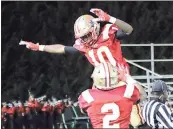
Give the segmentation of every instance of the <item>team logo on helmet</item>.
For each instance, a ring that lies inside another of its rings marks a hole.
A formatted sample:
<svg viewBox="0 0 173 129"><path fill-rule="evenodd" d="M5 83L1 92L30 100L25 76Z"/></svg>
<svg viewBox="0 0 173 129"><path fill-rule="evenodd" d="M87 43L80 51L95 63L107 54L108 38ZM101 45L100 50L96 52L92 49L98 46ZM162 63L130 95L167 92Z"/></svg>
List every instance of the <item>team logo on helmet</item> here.
<svg viewBox="0 0 173 129"><path fill-rule="evenodd" d="M76 21L74 25L74 28L75 38L78 39L80 38L82 43L89 45L91 45L95 43L98 37L100 29L100 24L92 20L95 18L90 15L83 15L79 17Z"/></svg>

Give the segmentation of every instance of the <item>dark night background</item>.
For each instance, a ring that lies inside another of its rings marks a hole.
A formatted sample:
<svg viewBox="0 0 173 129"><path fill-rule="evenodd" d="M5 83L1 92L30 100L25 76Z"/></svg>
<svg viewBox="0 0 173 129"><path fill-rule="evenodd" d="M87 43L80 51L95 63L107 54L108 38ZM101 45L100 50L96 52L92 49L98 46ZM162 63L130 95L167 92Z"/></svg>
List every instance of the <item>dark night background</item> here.
<svg viewBox="0 0 173 129"><path fill-rule="evenodd" d="M173 2L114 2L105 2L101 1L97 2L81 2L77 1L73 2L24 2L20 1L12 2L5 2L3 1L1 5L1 14L2 18L1 27L1 47L2 57L1 55L2 93L2 101L13 99L20 97L20 99L27 99L28 95L28 89L32 91L37 96L45 94L50 95L54 95L59 98L63 98L65 94L67 94L72 97L77 97L80 92L91 86L92 82L90 78L93 68L83 56L77 58L70 55L60 55L41 52L34 52L27 49L23 46L19 46L18 44L21 39L35 42L40 42L40 44L51 44L60 43L66 45L74 45L74 39L73 26L75 21L79 16L89 12L90 8L96 7L102 9L111 15L127 22L133 26L134 30L132 34L121 42L124 43L135 43L139 44L143 43L145 44L153 42L154 43L173 43ZM123 47L124 56L128 59L150 59L150 51L149 47ZM173 51L171 47L157 47L155 50L155 58L159 59L169 58L170 60L173 56ZM171 62L167 63L157 63L155 66L155 72L162 74L169 74L173 73L172 64ZM131 70L132 75L143 74L140 70L132 67ZM150 63L138 63L150 69Z"/></svg>

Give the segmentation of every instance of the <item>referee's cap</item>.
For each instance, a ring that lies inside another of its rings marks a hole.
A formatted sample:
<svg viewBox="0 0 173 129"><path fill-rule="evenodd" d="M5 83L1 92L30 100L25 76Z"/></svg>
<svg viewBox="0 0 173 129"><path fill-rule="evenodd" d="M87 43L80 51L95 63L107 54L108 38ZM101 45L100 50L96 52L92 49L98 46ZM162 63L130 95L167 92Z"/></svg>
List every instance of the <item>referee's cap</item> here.
<svg viewBox="0 0 173 129"><path fill-rule="evenodd" d="M164 81L160 80L155 80L153 83L152 88L152 92L164 92L169 91L169 90L166 83Z"/></svg>

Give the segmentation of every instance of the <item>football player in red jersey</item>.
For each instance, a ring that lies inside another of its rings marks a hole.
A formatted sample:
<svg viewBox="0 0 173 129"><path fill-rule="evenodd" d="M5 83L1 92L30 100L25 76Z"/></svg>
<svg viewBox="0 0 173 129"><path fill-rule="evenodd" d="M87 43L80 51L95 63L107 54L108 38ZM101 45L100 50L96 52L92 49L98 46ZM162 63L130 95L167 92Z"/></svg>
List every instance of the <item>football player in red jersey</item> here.
<svg viewBox="0 0 173 129"><path fill-rule="evenodd" d="M125 22L119 19L113 17L104 12L103 10L99 9L91 9L90 11L99 17L97 18L92 17L94 16L88 15L83 15L79 17L76 21L74 25L74 31L76 40L74 45L73 46L65 46L61 44L47 45L39 45L39 43L35 44L31 42L22 41L18 44L22 45L26 45L27 48L36 51L42 51L52 53L72 53L70 54L78 53L80 52L86 56L89 62L95 66L96 66L100 63L105 62L109 62L113 65L116 66L121 65L125 67L124 69L128 71L129 73L128 66L128 65L122 55L122 53L120 45L120 40L122 39L131 33L133 29L132 26ZM100 28L100 26L99 22L110 22L107 24L102 28Z"/></svg>
<svg viewBox="0 0 173 129"><path fill-rule="evenodd" d="M56 53L60 54L67 53L72 54L81 53L85 55L90 63L95 66L99 65L99 63L108 62L110 62L113 66L117 66L123 68L124 72L129 74L129 68L127 63L122 54L120 43L120 40L127 36L131 34L133 30L132 26L125 22L117 18L115 18L111 16L102 10L100 9L91 9L90 11L95 14L99 18L94 18L93 16L89 15L83 15L79 17L76 21L74 25L74 31L76 40L74 45L73 46L65 46L61 44L45 45L39 45L39 43L35 44L31 42L22 41L18 44L22 45L26 45L27 48L36 51L42 51L50 53ZM107 24L101 28L99 22L108 22L108 24ZM140 113L136 113L138 118L139 114Z"/></svg>
<svg viewBox="0 0 173 129"><path fill-rule="evenodd" d="M82 92L78 99L80 108L82 109L82 111L87 113L91 121L93 128L129 128L130 121L130 117L132 109L133 104L137 102L140 98L140 94L138 89L136 88L136 84L135 80L132 79L130 75L126 76L125 75L120 77L119 79L123 80L125 82L119 82L118 79L118 75L117 68L112 65L109 63L104 63L95 67L95 68L92 75L93 81L93 85L97 88L95 89L89 89Z"/></svg>

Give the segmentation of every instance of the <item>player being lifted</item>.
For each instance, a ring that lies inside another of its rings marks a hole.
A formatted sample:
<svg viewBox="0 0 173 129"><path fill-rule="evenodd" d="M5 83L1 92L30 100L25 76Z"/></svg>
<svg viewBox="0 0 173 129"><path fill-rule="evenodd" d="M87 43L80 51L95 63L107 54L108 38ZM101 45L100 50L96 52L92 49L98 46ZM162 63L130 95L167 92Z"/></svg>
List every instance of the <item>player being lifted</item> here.
<svg viewBox="0 0 173 129"><path fill-rule="evenodd" d="M82 111L87 113L91 121L93 128L129 128L130 121L130 117L132 109L133 104L137 102L140 98L140 94L138 89L134 86L137 83L132 78L130 75L118 76L117 68L112 65L109 63L103 63L97 66L96 66L92 74L93 84L96 88L94 89L89 89L82 92L78 99L79 105ZM123 81L125 82L120 82L118 81L119 79ZM123 83L126 82L127 84Z"/></svg>
<svg viewBox="0 0 173 129"><path fill-rule="evenodd" d="M120 40L131 34L133 30L132 26L125 22L119 19L113 17L108 14L102 10L100 9L91 9L90 11L99 17L95 18L90 15L83 15L79 17L76 21L74 25L74 31L76 40L74 45L73 46L65 46L61 44L45 45L39 45L39 43L35 44L31 42L29 42L23 41L18 44L22 45L26 45L27 48L36 51L42 51L50 53L57 53L59 54L68 53L72 54L81 53L85 55L90 63L95 66L99 65L99 63L108 62L110 62L114 67L115 65L118 69L122 69L124 72L129 74L129 68L127 63L122 54L120 43ZM140 120L140 115L138 109L139 105L137 105L133 108L137 110L131 113L135 114L131 116L134 116L139 120ZM108 22L108 24L107 24L101 28L99 23L101 22ZM140 93L144 92L142 91L142 89ZM136 124L134 125L138 125L140 124Z"/></svg>
<svg viewBox="0 0 173 129"><path fill-rule="evenodd" d="M125 22L119 19L113 17L109 15L100 9L91 9L90 11L97 15L99 17L97 18L92 17L94 16L88 15L83 15L79 17L76 21L74 25L74 31L76 40L74 45L73 46L65 46L61 44L45 45L39 45L39 43L35 44L31 42L28 42L24 41L20 42L20 45L26 45L27 48L36 51L42 51L50 53L57 53L61 54L64 53L68 53L72 54L80 52L86 56L89 62L95 66L96 66L101 62L110 62L112 65L117 66L121 65L125 67L127 71L128 69L128 65L122 55L122 53L120 45L120 40L122 39L131 33L133 29L132 26ZM110 22L107 24L102 28L100 28L100 26L99 22Z"/></svg>

